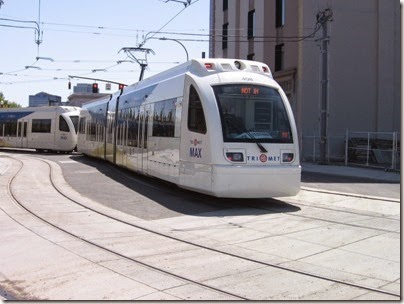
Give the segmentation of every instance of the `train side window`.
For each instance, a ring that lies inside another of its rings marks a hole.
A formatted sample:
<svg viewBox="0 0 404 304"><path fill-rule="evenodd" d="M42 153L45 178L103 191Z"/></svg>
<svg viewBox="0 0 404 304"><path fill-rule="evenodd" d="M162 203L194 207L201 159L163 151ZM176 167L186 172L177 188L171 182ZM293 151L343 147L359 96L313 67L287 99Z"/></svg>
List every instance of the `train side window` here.
<svg viewBox="0 0 404 304"><path fill-rule="evenodd" d="M67 122L63 116L59 116L59 131L65 132L69 132L69 127Z"/></svg>
<svg viewBox="0 0 404 304"><path fill-rule="evenodd" d="M154 109L153 124L153 136L162 137L174 137L175 123L175 115L176 107L175 105L176 99L170 99L155 103Z"/></svg>
<svg viewBox="0 0 404 304"><path fill-rule="evenodd" d="M70 116L70 118L73 124L76 135L78 132L79 116L73 115L75 116Z"/></svg>
<svg viewBox="0 0 404 304"><path fill-rule="evenodd" d="M137 107L135 108L131 108L129 112L128 127L128 141L127 145L133 147L137 147L138 145L138 133L139 123L138 125L139 117L139 113L140 109L141 108Z"/></svg>
<svg viewBox="0 0 404 304"><path fill-rule="evenodd" d="M24 122L23 135L24 139L25 138L27 137L27 133L28 123L26 122Z"/></svg>
<svg viewBox="0 0 404 304"><path fill-rule="evenodd" d="M21 133L22 129L22 122L18 122L18 132L17 130L18 134L17 132L17 137L21 137L22 131Z"/></svg>
<svg viewBox="0 0 404 304"><path fill-rule="evenodd" d="M188 119L188 129L193 132L204 134L206 134L207 130L205 117L201 101L199 95L194 87L194 86L191 85L190 90L189 100Z"/></svg>
<svg viewBox="0 0 404 304"><path fill-rule="evenodd" d="M32 122L32 132L35 133L51 133L51 119L33 119Z"/></svg>
<svg viewBox="0 0 404 304"><path fill-rule="evenodd" d="M6 121L5 123L4 132L4 136L16 137L17 133L17 121Z"/></svg>
<svg viewBox="0 0 404 304"><path fill-rule="evenodd" d="M79 129L79 133L81 134L85 134L85 133L86 117L82 117L81 119L80 117Z"/></svg>

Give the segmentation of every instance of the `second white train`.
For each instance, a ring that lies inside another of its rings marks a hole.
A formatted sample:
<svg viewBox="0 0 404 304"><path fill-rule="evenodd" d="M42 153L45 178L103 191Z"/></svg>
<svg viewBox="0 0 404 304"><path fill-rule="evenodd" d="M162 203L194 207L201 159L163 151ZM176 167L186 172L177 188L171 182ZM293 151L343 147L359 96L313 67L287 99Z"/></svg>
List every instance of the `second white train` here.
<svg viewBox="0 0 404 304"><path fill-rule="evenodd" d="M108 97L84 105L80 115L78 151L91 156L101 158L131 170L172 182L183 188L219 197L252 198L264 198L296 195L300 189L301 168L299 158L298 138L292 110L282 89L274 80L268 65L259 62L227 59L202 59L190 61L128 87Z"/></svg>

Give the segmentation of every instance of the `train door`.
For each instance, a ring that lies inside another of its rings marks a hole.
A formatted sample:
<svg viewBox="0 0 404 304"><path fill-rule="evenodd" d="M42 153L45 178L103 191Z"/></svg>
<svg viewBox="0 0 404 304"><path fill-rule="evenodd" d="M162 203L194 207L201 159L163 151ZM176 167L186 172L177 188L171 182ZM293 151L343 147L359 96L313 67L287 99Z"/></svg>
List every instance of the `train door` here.
<svg viewBox="0 0 404 304"><path fill-rule="evenodd" d="M28 146L27 132L28 122L26 121L19 121L18 124L18 129L17 134L19 145L22 148L27 148Z"/></svg>
<svg viewBox="0 0 404 304"><path fill-rule="evenodd" d="M141 108L140 119L140 134L139 139L140 157L138 158L140 171L147 174L148 172L148 127L149 119L150 107L149 105L145 105L145 106Z"/></svg>

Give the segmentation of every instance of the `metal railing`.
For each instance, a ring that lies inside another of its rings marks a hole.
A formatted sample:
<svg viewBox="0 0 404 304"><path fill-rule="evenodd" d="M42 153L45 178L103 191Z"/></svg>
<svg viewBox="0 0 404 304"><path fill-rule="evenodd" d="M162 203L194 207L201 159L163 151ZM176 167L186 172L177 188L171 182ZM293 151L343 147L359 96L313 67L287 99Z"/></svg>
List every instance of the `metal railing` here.
<svg viewBox="0 0 404 304"><path fill-rule="evenodd" d="M399 132L356 132L347 130L345 136L330 136L327 138L326 151L326 162L336 162L345 163L346 166L353 165L382 168L388 170L400 171L400 163L401 153L400 145L401 141ZM307 161L316 162L320 160L320 137L315 134L307 136L303 135L301 138L301 156L303 161Z"/></svg>
<svg viewBox="0 0 404 304"><path fill-rule="evenodd" d="M345 144L345 164L348 165L350 164L361 165L369 167L379 167L396 171L400 171L400 159L401 155L400 142L400 132L355 132L347 130Z"/></svg>
<svg viewBox="0 0 404 304"><path fill-rule="evenodd" d="M315 134L306 136L307 135L302 136L300 141L301 145L301 149L300 154L303 161L316 162L320 161L320 136ZM326 162L344 162L345 158L344 145L345 140L345 136L336 136L332 137L328 136L326 144Z"/></svg>

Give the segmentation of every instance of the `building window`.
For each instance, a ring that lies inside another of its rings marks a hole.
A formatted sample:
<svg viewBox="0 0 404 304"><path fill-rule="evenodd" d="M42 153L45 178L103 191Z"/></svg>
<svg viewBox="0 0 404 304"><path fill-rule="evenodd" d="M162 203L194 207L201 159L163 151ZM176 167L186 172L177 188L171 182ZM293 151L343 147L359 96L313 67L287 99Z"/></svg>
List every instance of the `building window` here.
<svg viewBox="0 0 404 304"><path fill-rule="evenodd" d="M276 0L276 7L275 11L276 15L275 17L276 23L276 27L280 27L285 25L285 0Z"/></svg>
<svg viewBox="0 0 404 304"><path fill-rule="evenodd" d="M280 71L284 69L284 44L280 44L275 46L275 72L278 71Z"/></svg>
<svg viewBox="0 0 404 304"><path fill-rule="evenodd" d="M252 39L255 35L255 10L252 10L248 12L248 39Z"/></svg>
<svg viewBox="0 0 404 304"><path fill-rule="evenodd" d="M228 47L228 26L229 24L227 23L223 25L222 32L222 49L227 49Z"/></svg>
<svg viewBox="0 0 404 304"><path fill-rule="evenodd" d="M247 60L249 60L254 61L255 59L255 55L253 52L252 54L248 54L247 56Z"/></svg>
<svg viewBox="0 0 404 304"><path fill-rule="evenodd" d="M226 11L228 8L228 0L223 0L223 11Z"/></svg>

